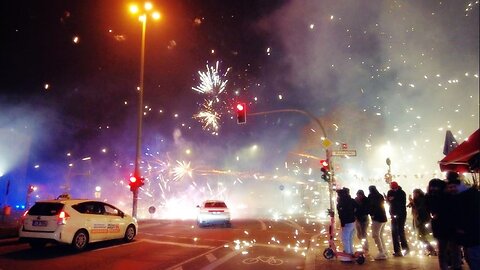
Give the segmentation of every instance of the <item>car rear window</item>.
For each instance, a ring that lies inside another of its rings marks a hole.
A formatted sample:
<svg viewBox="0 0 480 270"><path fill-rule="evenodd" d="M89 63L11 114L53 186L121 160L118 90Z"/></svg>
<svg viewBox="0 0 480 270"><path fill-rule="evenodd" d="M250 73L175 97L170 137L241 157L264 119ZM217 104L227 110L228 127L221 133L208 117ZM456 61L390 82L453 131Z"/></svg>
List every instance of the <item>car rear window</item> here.
<svg viewBox="0 0 480 270"><path fill-rule="evenodd" d="M53 203L39 202L34 205L28 212L29 215L46 216L53 216L59 214L59 213L63 208L64 204L60 203Z"/></svg>
<svg viewBox="0 0 480 270"><path fill-rule="evenodd" d="M205 204L205 208L227 208L226 204L223 202L206 202Z"/></svg>

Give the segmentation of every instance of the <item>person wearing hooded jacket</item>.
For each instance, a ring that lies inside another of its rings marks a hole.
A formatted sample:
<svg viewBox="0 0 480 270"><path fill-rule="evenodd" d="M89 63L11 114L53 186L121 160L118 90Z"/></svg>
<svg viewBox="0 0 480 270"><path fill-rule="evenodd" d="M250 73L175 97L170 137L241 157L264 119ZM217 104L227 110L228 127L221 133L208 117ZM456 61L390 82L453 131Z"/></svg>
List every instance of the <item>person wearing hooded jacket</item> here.
<svg viewBox="0 0 480 270"><path fill-rule="evenodd" d="M337 208L340 221L342 229L342 241L344 248L344 252L349 254L353 254L353 240L355 225L355 212L357 208L357 205L354 199L349 195L349 189L345 188L337 190L338 197Z"/></svg>
<svg viewBox="0 0 480 270"><path fill-rule="evenodd" d="M383 195L377 190L376 186L372 185L373 186L369 186L369 193L368 197L369 207L369 213L371 217L372 223L371 227L372 231L372 237L374 240L377 247L379 253L373 258L376 260L382 260L387 259L385 242L383 236L384 229L387 219L384 203L385 201Z"/></svg>
<svg viewBox="0 0 480 270"><path fill-rule="evenodd" d="M407 214L406 207L406 194L398 184L398 183L394 181L390 183L390 189L387 194L387 201L390 206L390 210L392 234L392 241L394 249L394 256L399 257L403 256L402 249L401 251L400 246L407 253L409 252L409 248L406 237L405 232L405 226Z"/></svg>
<svg viewBox="0 0 480 270"><path fill-rule="evenodd" d="M369 206L368 199L365 195L363 190L358 190L356 194L355 200L357 204L357 209L355 213L356 223L355 221L355 226L357 234L357 238L361 241L364 253L368 253L369 247L367 237L367 229L369 224L369 220L368 216L369 212L368 208Z"/></svg>

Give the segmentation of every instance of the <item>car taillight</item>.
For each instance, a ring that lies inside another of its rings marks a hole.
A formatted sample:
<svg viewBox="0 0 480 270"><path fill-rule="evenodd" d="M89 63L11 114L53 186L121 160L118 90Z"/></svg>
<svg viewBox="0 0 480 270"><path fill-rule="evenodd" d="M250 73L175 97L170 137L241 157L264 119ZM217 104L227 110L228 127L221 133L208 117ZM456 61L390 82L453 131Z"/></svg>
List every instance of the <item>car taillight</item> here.
<svg viewBox="0 0 480 270"><path fill-rule="evenodd" d="M65 211L61 211L58 216L57 220L57 224L59 225L63 225L66 224L66 219L70 217Z"/></svg>
<svg viewBox="0 0 480 270"><path fill-rule="evenodd" d="M23 225L25 220L28 213L28 209L27 211L25 211L20 220L20 224Z"/></svg>

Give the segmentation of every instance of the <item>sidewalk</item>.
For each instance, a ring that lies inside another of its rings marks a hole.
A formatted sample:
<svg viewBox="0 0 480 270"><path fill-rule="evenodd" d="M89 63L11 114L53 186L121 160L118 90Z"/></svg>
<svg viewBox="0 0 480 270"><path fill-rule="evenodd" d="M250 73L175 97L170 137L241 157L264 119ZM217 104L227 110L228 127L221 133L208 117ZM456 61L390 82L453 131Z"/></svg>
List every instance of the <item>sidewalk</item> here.
<svg viewBox="0 0 480 270"><path fill-rule="evenodd" d="M367 237L370 251L370 254L366 256L365 264L360 265L355 262L342 262L336 258L329 260L323 257L323 251L328 245L328 236L326 231L315 240L320 245L315 247L315 256L314 269L341 269L364 268L381 270L386 269L398 270L405 269L414 269L427 270L438 269L438 256L428 256L424 255L424 251L414 232L409 224L407 224L405 229L408 242L411 252L407 255L403 257L393 257L393 246L391 238L391 232L390 223L388 222L384 232L384 236L388 258L385 260L374 261L373 257L379 252L371 235L371 230L369 229ZM343 250L342 245L340 240L341 236L340 234L341 230L338 223L336 223L337 228L336 229L335 241L338 250ZM356 250L360 249L361 245L355 234L354 239L354 246ZM433 242L433 237L430 237Z"/></svg>
<svg viewBox="0 0 480 270"><path fill-rule="evenodd" d="M315 269L343 269L347 270L356 269L362 269L369 268L367 269L389 270L412 269L427 270L438 269L438 264L437 257L434 256L430 257L424 256L420 257L415 255L408 255L404 257L396 257L390 256L387 260L376 261L369 257L368 257L363 265L360 265L354 262L342 262L336 259L329 260L325 259L321 253L317 254L315 262Z"/></svg>

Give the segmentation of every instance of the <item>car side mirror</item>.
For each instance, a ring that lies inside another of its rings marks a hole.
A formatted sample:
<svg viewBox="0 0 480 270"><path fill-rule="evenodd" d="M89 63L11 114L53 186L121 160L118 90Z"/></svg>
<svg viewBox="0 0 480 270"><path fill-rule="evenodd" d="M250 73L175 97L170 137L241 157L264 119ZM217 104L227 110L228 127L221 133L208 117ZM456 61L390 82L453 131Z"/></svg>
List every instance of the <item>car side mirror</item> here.
<svg viewBox="0 0 480 270"><path fill-rule="evenodd" d="M125 214L121 211L120 210L119 215L122 217L120 218L124 218Z"/></svg>
<svg viewBox="0 0 480 270"><path fill-rule="evenodd" d="M200 206L198 205L195 207L200 208Z"/></svg>

